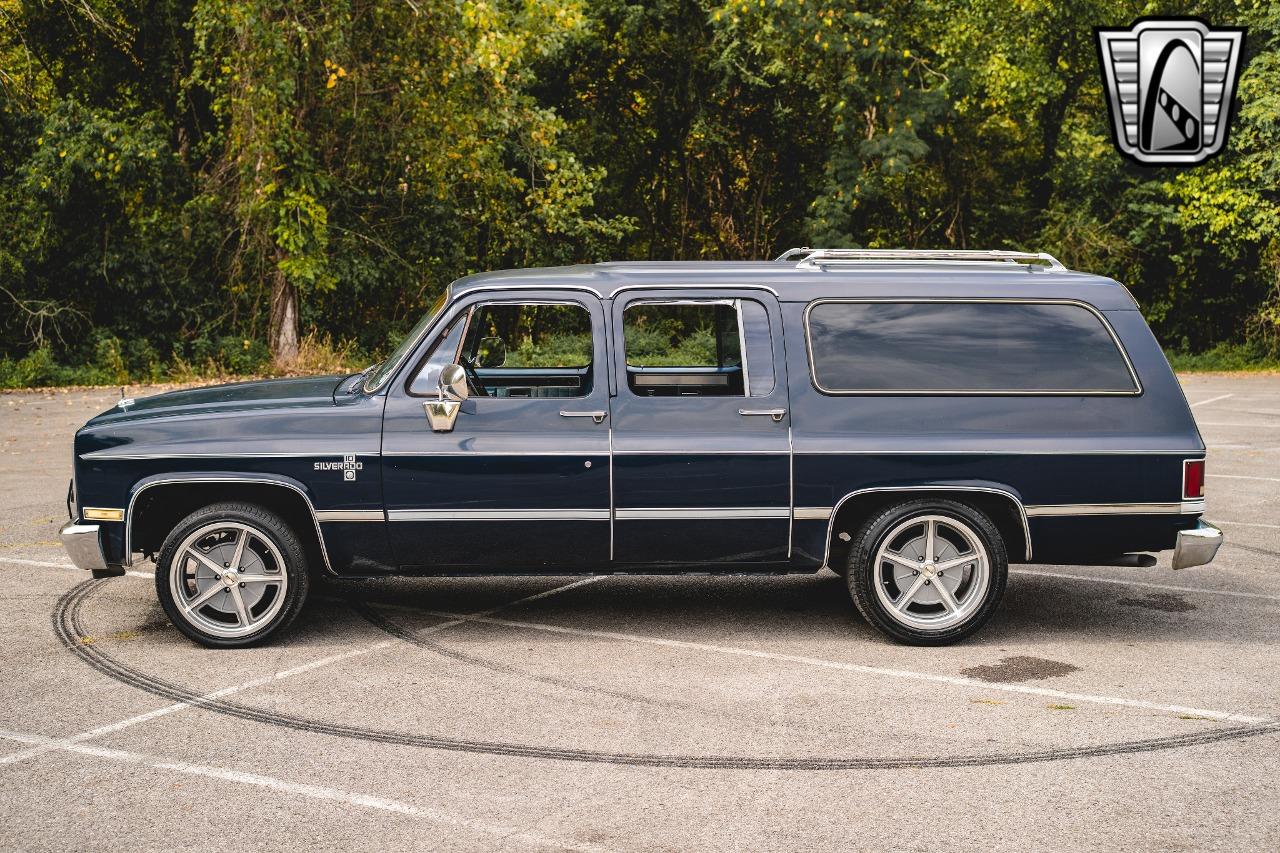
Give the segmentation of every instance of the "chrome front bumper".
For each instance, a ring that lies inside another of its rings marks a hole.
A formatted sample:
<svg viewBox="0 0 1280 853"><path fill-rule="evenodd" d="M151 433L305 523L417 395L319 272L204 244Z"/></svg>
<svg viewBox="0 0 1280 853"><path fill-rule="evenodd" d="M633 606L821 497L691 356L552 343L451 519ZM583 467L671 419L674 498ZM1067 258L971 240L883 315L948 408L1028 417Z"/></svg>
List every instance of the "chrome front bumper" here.
<svg viewBox="0 0 1280 853"><path fill-rule="evenodd" d="M69 521L61 527L59 535L64 546L75 565L82 570L105 572L108 568L102 549L99 533L99 524L84 524L77 521Z"/></svg>
<svg viewBox="0 0 1280 853"><path fill-rule="evenodd" d="M1221 530L1203 521L1198 521L1196 527L1178 532L1172 565L1175 570L1207 564L1213 560L1223 540L1223 535Z"/></svg>

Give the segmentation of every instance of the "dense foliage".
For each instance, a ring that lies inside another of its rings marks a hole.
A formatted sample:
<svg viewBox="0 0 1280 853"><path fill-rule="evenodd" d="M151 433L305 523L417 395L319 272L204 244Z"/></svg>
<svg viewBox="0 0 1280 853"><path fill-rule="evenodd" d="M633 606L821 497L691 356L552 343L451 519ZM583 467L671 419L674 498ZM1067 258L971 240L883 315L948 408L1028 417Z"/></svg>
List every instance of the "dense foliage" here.
<svg viewBox="0 0 1280 853"><path fill-rule="evenodd" d="M791 245L1035 248L1129 284L1167 347L1194 352L1233 343L1262 359L1280 356L1280 3L1249 0L1189 3L1082 0L738 0L293 0L0 0L0 384L141 379L209 365L239 373L304 361L326 346L335 359L374 358L405 330L450 279L475 270L616 258L766 258ZM1229 149L1205 165L1186 169L1146 169L1123 160L1111 144L1092 29L1150 14L1191 14L1249 29Z"/></svg>

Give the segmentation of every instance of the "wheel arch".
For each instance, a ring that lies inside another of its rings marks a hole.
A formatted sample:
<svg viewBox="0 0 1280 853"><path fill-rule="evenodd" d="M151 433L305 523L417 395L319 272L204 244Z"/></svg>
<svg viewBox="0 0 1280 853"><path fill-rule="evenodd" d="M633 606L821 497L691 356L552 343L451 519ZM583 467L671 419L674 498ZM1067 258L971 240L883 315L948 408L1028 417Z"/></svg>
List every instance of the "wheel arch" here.
<svg viewBox="0 0 1280 853"><path fill-rule="evenodd" d="M844 495L833 506L828 525L823 566L832 566L832 558L848 548L846 542L839 539L842 533L850 536L876 510L899 500L926 497L948 498L972 505L988 514L1007 544L1010 553L1023 553L1025 562L1030 562L1033 552L1028 517L1019 492L1005 484L972 481L961 483L938 483L892 484L860 488Z"/></svg>
<svg viewBox="0 0 1280 853"><path fill-rule="evenodd" d="M291 525L311 556L329 574L334 574L313 502L305 486L299 481L280 475L231 472L191 472L154 475L138 481L131 490L126 513L124 566L132 565L134 550L156 553L164 539L175 524L195 509L222 501L244 501L261 505L279 514Z"/></svg>

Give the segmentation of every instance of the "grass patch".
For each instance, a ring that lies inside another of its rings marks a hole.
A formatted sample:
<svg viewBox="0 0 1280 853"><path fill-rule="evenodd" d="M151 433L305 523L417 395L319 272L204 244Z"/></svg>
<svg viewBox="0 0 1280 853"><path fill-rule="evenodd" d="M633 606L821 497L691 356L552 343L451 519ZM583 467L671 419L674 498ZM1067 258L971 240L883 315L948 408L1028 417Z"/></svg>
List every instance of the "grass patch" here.
<svg viewBox="0 0 1280 853"><path fill-rule="evenodd" d="M1064 704L1059 704L1053 703L1046 706L1048 710L1061 711L1067 711L1076 710L1076 706Z"/></svg>
<svg viewBox="0 0 1280 853"><path fill-rule="evenodd" d="M1174 371L1182 373L1209 372L1263 372L1280 371L1280 354L1258 342L1245 343L1223 343L1203 352L1195 353L1178 350L1166 350L1166 355Z"/></svg>
<svg viewBox="0 0 1280 853"><path fill-rule="evenodd" d="M75 366L58 363L49 347L37 348L21 358L0 357L0 389L142 385L187 385L270 377L354 373L365 367L371 360L351 341L334 341L330 336L312 332L300 341L298 359L289 370L279 370L272 363L269 350L263 342L235 337L197 340L174 350L169 360L162 360L150 345L123 345L118 339L109 336L97 338L90 361Z"/></svg>

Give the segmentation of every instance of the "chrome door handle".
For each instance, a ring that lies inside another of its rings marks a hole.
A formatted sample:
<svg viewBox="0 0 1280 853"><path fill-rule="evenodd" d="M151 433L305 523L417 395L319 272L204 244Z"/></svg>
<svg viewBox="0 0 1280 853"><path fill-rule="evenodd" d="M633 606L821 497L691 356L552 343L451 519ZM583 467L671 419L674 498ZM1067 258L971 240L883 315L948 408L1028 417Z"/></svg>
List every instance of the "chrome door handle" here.
<svg viewBox="0 0 1280 853"><path fill-rule="evenodd" d="M770 416L775 422L779 422L785 417L787 410L784 408L777 408L773 409L761 409L757 410L739 409L738 413L743 416Z"/></svg>
<svg viewBox="0 0 1280 853"><path fill-rule="evenodd" d="M559 413L561 417L571 418L590 417L594 423L599 424L603 422L607 416L607 412L603 411L571 411L561 410Z"/></svg>

